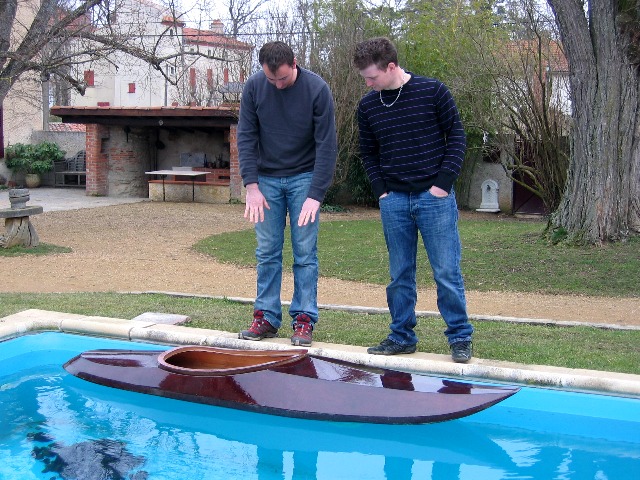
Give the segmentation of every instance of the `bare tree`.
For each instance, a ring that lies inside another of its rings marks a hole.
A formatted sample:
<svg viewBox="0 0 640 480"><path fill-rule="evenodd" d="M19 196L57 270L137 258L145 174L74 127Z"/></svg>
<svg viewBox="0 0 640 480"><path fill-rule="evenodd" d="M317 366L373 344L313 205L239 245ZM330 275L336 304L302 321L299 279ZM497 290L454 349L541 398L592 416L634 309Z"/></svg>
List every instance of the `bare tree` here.
<svg viewBox="0 0 640 480"><path fill-rule="evenodd" d="M623 240L640 232L640 2L619 0L548 0L557 22L569 65L570 73L573 126L571 141L571 155L567 184L560 206L552 218L551 226L556 238L566 236L569 241L591 243Z"/></svg>
<svg viewBox="0 0 640 480"><path fill-rule="evenodd" d="M228 24L229 22L228 32L232 37L237 38L240 34L245 33L247 27L256 25L260 17L261 10L268 4L270 0L224 0L224 5L228 15Z"/></svg>
<svg viewBox="0 0 640 480"><path fill-rule="evenodd" d="M313 48L309 53L313 69L327 81L333 93L335 104L336 127L338 136L338 158L333 190L337 190L348 185L354 178L356 170L360 167L358 133L356 114L358 102L367 89L364 82L352 63L353 50L356 43L364 40L367 30L366 24L369 20L369 16L363 5L356 0L348 0L343 2L331 2L325 10L314 12L322 15L321 19L316 18L315 22L320 28L308 30L314 33L314 41L309 43ZM366 181L363 186L369 191L369 185ZM352 193L354 184L349 186Z"/></svg>

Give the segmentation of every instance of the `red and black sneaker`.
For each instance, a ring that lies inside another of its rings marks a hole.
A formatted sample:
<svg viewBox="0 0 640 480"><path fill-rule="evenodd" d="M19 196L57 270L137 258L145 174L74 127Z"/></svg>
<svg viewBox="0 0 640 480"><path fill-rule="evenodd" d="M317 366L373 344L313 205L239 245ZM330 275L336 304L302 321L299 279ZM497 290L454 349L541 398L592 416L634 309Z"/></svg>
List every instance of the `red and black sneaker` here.
<svg viewBox="0 0 640 480"><path fill-rule="evenodd" d="M238 338L243 339L256 341L261 340L264 338L272 338L277 336L277 329L272 326L264 317L264 312L260 310L254 310L254 319L249 329L241 331L238 335Z"/></svg>
<svg viewBox="0 0 640 480"><path fill-rule="evenodd" d="M309 316L305 314L300 314L296 316L295 321L293 325L294 333L291 339L292 345L299 346L310 346L312 342L312 338L313 324Z"/></svg>

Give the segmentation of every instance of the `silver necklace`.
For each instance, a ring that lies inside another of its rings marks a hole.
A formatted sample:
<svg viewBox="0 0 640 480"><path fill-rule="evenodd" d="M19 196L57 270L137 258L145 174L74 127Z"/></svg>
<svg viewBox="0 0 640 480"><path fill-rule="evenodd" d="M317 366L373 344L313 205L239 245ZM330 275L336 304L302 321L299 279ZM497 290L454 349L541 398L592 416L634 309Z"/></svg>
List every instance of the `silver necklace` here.
<svg viewBox="0 0 640 480"><path fill-rule="evenodd" d="M398 100L403 88L404 84L400 86L400 88L396 97L393 102L389 104L385 104L382 98L382 90L379 91L380 100L383 106L389 108L393 106L397 101Z"/></svg>
<svg viewBox="0 0 640 480"><path fill-rule="evenodd" d="M393 106L397 101L399 98L402 91L403 87L406 82L404 80L406 74L404 75L403 76L403 82L399 89L398 93L396 97L393 102L389 104L385 104L382 98L382 90L379 91L379 95L380 99L381 102L384 107L389 108Z"/></svg>

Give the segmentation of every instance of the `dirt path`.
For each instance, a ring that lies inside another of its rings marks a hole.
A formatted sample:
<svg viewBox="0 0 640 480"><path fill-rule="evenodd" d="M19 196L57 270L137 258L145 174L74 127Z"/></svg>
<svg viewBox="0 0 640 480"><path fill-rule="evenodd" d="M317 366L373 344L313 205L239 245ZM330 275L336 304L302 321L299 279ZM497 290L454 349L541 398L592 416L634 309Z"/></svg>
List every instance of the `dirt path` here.
<svg viewBox="0 0 640 480"><path fill-rule="evenodd" d="M47 212L34 218L33 222L42 242L71 247L73 253L39 257L35 256L0 258L0 270L4 273L1 291L9 292L161 291L251 298L255 296L255 269L220 264L190 249L193 244L204 237L217 233L252 227L242 218L243 206L143 202L87 209ZM549 296L533 294L467 291L469 314L634 325L640 325L640 298L613 299L575 296ZM363 284L324 278L319 283L319 303L376 307L386 308L385 286ZM424 290L419 293L418 310L436 311L435 291ZM325 215L324 219L352 219L377 216L377 211L363 209L344 214ZM285 299L290 299L292 288L292 275L285 274L283 294Z"/></svg>

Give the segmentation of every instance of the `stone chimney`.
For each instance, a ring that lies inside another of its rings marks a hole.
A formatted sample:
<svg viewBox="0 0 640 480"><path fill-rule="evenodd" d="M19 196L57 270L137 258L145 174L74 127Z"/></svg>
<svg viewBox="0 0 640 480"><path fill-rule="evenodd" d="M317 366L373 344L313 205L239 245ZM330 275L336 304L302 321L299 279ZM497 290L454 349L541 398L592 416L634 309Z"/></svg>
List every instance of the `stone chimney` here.
<svg viewBox="0 0 640 480"><path fill-rule="evenodd" d="M224 32L224 26L223 22L219 19L215 19L210 25L210 30L217 34L223 34Z"/></svg>

